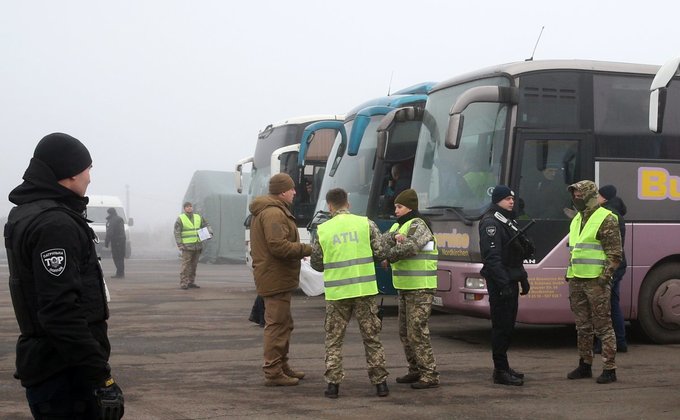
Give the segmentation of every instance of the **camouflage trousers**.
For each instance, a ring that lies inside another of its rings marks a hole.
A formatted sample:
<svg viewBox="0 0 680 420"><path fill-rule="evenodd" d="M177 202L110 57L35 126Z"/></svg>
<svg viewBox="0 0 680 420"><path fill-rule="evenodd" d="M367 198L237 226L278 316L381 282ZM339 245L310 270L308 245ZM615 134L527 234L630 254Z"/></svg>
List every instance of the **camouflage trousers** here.
<svg viewBox="0 0 680 420"><path fill-rule="evenodd" d="M196 270L201 252L201 250L186 250L186 249L182 251L181 258L182 266L181 264L180 281L180 286L186 286L195 282Z"/></svg>
<svg viewBox="0 0 680 420"><path fill-rule="evenodd" d="M439 374L436 369L436 363L431 344L429 326L428 325L435 289L420 289L418 290L399 290L398 308L399 312L398 320L399 334L409 366L409 373L416 373L420 375L420 379L427 382L439 383Z"/></svg>
<svg viewBox="0 0 680 420"><path fill-rule="evenodd" d="M326 301L325 333L325 362L326 366L325 377L327 383L340 384L344 377L344 373L342 361L342 350L346 329L353 314L355 315L363 341L368 369L368 375L372 384L378 384L386 380L388 373L386 369L385 352L379 338L382 324L378 316L378 307L374 296L365 296L361 297L340 300Z"/></svg>
<svg viewBox="0 0 680 420"><path fill-rule="evenodd" d="M569 296L571 309L574 314L577 332L577 342L579 355L585 363L592 364L593 360L593 348L594 336L598 337L602 344L602 357L605 369L615 369L616 341L610 314L611 302L611 283L602 284L596 279L579 279L575 278L569 280Z"/></svg>

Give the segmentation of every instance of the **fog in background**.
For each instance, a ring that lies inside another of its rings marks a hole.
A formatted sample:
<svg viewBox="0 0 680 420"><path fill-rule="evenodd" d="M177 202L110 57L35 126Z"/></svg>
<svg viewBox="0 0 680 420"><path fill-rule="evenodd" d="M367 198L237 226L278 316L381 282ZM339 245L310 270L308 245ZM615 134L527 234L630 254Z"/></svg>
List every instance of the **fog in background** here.
<svg viewBox="0 0 680 420"><path fill-rule="evenodd" d="M144 0L0 1L0 139L2 147L0 173L0 220L12 207L6 196L18 184L39 139L56 130L73 135L87 145L94 160L89 194L119 195L125 202L129 185L129 207L138 233L170 232L193 172L197 170L233 171L236 161L253 153L258 131L271 123L303 114L344 113L361 102L387 93L398 89L424 81L439 81L482 67L529 58L542 26L546 26L536 50L535 59L589 59L660 64L680 53L678 15L679 3L660 1L502 1L468 2L420 0L345 1L341 2L260 0L255 2Z"/></svg>

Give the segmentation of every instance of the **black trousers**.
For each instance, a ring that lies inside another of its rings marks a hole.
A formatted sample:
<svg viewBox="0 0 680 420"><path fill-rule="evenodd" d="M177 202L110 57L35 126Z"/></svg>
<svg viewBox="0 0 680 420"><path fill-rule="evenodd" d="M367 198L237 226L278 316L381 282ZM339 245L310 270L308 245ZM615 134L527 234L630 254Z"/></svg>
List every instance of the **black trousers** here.
<svg viewBox="0 0 680 420"><path fill-rule="evenodd" d="M491 320L492 324L491 338L492 356L495 369L502 370L507 370L509 367L507 352L510 346L516 320L518 307L519 289L517 281L512 281L511 286L513 291L513 295L509 297L500 297L498 287L491 284L494 282L488 282Z"/></svg>
<svg viewBox="0 0 680 420"><path fill-rule="evenodd" d="M124 241L120 243L111 243L111 249L112 257L114 264L116 268L116 276L124 276L125 270L124 264L125 250L125 243Z"/></svg>

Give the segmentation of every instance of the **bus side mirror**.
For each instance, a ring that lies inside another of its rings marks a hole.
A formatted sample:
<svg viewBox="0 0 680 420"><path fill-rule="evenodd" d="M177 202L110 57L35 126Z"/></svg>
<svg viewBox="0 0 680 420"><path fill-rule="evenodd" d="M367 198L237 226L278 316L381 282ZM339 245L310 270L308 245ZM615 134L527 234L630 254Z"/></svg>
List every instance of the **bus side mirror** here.
<svg viewBox="0 0 680 420"><path fill-rule="evenodd" d="M135 226L134 225L134 219L131 217L129 217L127 223L129 227Z"/></svg>
<svg viewBox="0 0 680 420"><path fill-rule="evenodd" d="M667 88L663 87L658 89L653 90L650 94L649 128L653 133L662 133L667 95Z"/></svg>
<svg viewBox="0 0 680 420"><path fill-rule="evenodd" d="M517 87L494 86L477 86L469 89L461 94L451 108L449 114L450 116L445 139L445 145L447 148L454 149L458 148L462 136L464 121L462 113L470 104L483 102L490 103L501 103L513 105L517 104L519 99L519 91Z"/></svg>

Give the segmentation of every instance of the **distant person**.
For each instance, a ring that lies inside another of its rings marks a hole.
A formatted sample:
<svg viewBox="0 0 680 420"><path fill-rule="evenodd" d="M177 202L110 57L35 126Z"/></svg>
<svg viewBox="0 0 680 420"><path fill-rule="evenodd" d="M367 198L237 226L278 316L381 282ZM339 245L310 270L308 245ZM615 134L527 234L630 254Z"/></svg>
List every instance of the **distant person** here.
<svg viewBox="0 0 680 420"><path fill-rule="evenodd" d="M622 311L620 307L620 284L627 267L627 263L625 253L622 249L622 256L620 264L613 274L611 290L611 317L616 339L616 349L617 353L624 353L628 351L625 327L625 319ZM611 211L617 216L622 246L625 242L626 227L624 217L627 212L627 207L621 198L617 196L617 191L614 185L605 185L599 189L597 200L601 207ZM596 338L596 343L594 349L595 354L601 354L602 349L600 340Z"/></svg>
<svg viewBox="0 0 680 420"><path fill-rule="evenodd" d="M480 273L485 278L489 296L490 313L492 325L491 339L492 357L494 366L493 379L495 384L522 386L524 374L511 368L509 364L507 355L517 317L519 295L527 295L530 290L527 273L523 265L523 260L531 257L534 251L531 241L519 231L514 212L515 194L510 188L504 185L498 185L493 188L489 210L483 215L479 226L480 250L483 263L483 267ZM521 284L521 293L517 284Z"/></svg>
<svg viewBox="0 0 680 420"><path fill-rule="evenodd" d="M296 192L293 179L285 173L278 173L269 179L269 195L256 197L249 206L252 217L250 234L254 276L257 293L263 298L265 307L264 350L264 359L263 368L266 386L294 386L305 376L304 372L292 370L288 362L288 356L291 333L294 327L291 311L292 292L298 288L301 263L302 258L311 254L311 245L301 243L295 218L291 212L291 208Z"/></svg>
<svg viewBox="0 0 680 420"><path fill-rule="evenodd" d="M540 177L534 184L530 184L526 193L529 216L535 218L553 220L564 220L567 216L564 209L570 207L570 199L566 189L567 185L563 180L563 172L562 165L557 163L548 163L541 173Z"/></svg>
<svg viewBox="0 0 680 420"><path fill-rule="evenodd" d="M106 218L106 235L104 247L107 248L111 246L112 257L116 270L116 274L111 277L113 278L124 278L125 274L124 262L126 246L126 239L124 223L122 217L118 216L115 208L108 208L107 211L108 215Z"/></svg>
<svg viewBox="0 0 680 420"><path fill-rule="evenodd" d="M397 162L390 169L390 176L385 194L385 207L384 209L385 213L392 214L395 208L394 203L395 198L403 191L410 188L411 182L411 174L407 168L406 163L402 162Z"/></svg>
<svg viewBox="0 0 680 420"><path fill-rule="evenodd" d="M108 296L94 244L95 235L84 216L88 200L85 196L89 184L92 161L89 151L80 141L66 134L54 133L44 137L38 144L23 176L24 182L9 193L9 200L17 206L11 210L4 229L9 269L9 287L20 334L16 347L16 377L26 389L26 395L32 415L37 419L120 419L124 412L123 393L112 378L109 365L110 345L107 334Z"/></svg>
<svg viewBox="0 0 680 420"><path fill-rule="evenodd" d="M180 288L185 290L192 288L201 288L195 283L196 271L200 256L203 246L198 231L203 228L211 228L206 219L193 211L193 204L190 202L185 202L183 206L184 211L177 219L174 226L174 235L177 246L182 254L182 265L180 275Z"/></svg>
<svg viewBox="0 0 680 420"><path fill-rule="evenodd" d="M325 379L328 385L324 395L329 398L337 398L340 384L344 378L344 372L342 364L342 348L347 327L352 315L356 317L363 341L369 377L372 384L376 386L376 392L379 397L386 397L389 393L386 380L388 373L386 369L385 353L379 337L382 326L375 297L378 292L375 270L374 258L379 261L385 257L379 229L374 222L363 216L357 216L350 213L347 192L339 187L328 191L326 199L332 218L318 226L318 240L313 243L310 265L316 270L324 273L326 307L325 328Z"/></svg>
<svg viewBox="0 0 680 420"><path fill-rule="evenodd" d="M616 340L610 313L612 278L622 259L622 249L621 236L616 215L598 204L597 195L597 185L592 181L584 180L568 186L574 206L579 211L571 222L569 236L569 246L571 254L566 276L569 286L569 298L571 309L574 314L577 333L577 341L579 356L579 366L567 375L568 379L592 378L593 348L594 337L598 337L602 344L603 370L596 383L607 384L617 381L615 360L616 352Z"/></svg>
<svg viewBox="0 0 680 420"><path fill-rule="evenodd" d="M430 339L429 320L437 284L437 271L438 251L435 238L430 228L418 211L418 198L415 189L406 189L395 198L395 214L398 220L383 237L388 250L387 259L392 265L393 286L398 290L399 334L408 364L408 373L396 379L397 383L410 383L412 388L417 389L435 388L439 386L439 377Z"/></svg>

